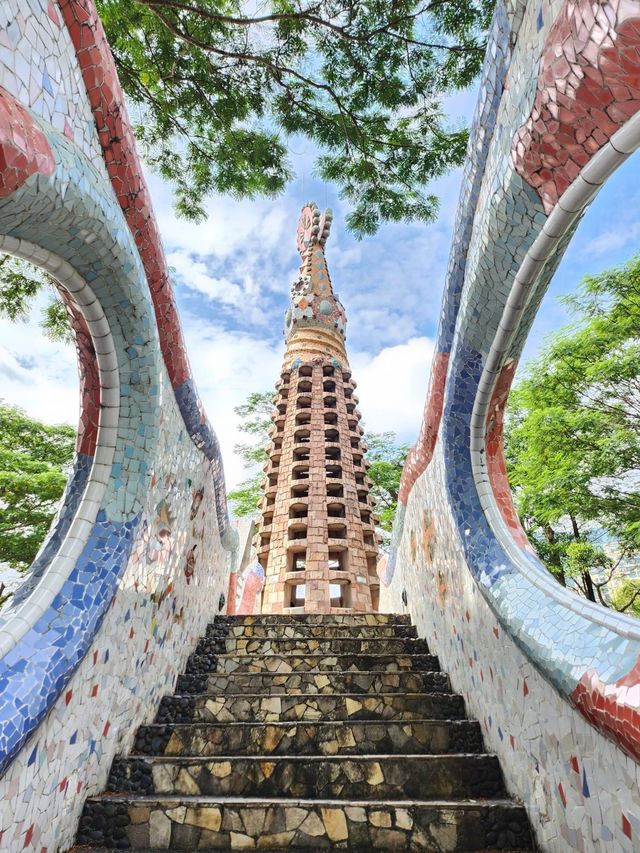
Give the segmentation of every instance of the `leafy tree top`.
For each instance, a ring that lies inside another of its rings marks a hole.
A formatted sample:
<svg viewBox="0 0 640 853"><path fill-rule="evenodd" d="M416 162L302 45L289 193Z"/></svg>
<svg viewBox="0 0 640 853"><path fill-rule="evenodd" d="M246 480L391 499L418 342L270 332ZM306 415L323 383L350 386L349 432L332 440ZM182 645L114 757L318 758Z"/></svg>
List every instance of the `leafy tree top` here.
<svg viewBox="0 0 640 853"><path fill-rule="evenodd" d="M278 194L292 177L286 147L289 137L300 134L315 144L315 172L324 180L336 183L352 209L347 224L358 235L374 233L383 220L433 220L438 200L425 192L428 183L465 158L467 130L448 126L440 105L443 95L468 85L477 76L483 60L487 30L494 4L491 0L396 0L391 4L385 0L270 0L258 8L230 0L96 0L125 93L139 118L135 131L149 161L174 187L178 212L193 219L204 216L204 199L210 191L246 197Z"/></svg>
<svg viewBox="0 0 640 853"><path fill-rule="evenodd" d="M626 549L640 549L640 320L640 258L635 258L624 266L585 278L575 295L563 299L573 313L573 323L554 335L514 388L509 398L505 445L508 473L520 517L544 531L550 548L558 547L559 539L549 535L549 526L567 521L573 538L579 538L583 530L595 526L603 528Z"/></svg>
<svg viewBox="0 0 640 853"><path fill-rule="evenodd" d="M48 530L67 481L73 457L76 431L71 427L63 425L51 426L28 416L21 409L0 402L0 561L19 569L27 568L35 557Z"/></svg>

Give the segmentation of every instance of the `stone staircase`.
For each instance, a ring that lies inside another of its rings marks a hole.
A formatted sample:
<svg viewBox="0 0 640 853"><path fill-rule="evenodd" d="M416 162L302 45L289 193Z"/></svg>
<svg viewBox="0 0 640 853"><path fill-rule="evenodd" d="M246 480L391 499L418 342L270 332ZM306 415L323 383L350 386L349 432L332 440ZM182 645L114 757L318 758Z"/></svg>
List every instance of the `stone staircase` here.
<svg viewBox="0 0 640 853"><path fill-rule="evenodd" d="M139 729L131 756L114 760L105 794L87 800L78 833L79 849L324 851L437 851L532 850L532 836L524 808L507 797L497 757L485 753L478 722L466 720L463 699L451 691L448 679L404 615L329 615L219 617L208 628L178 682L176 695L164 697L155 723Z"/></svg>

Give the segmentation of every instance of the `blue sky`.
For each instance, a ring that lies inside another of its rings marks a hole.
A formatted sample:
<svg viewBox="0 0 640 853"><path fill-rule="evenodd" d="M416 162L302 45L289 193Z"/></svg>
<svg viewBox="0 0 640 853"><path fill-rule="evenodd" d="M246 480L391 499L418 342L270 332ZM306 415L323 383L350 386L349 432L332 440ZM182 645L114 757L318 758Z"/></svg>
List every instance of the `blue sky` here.
<svg viewBox="0 0 640 853"><path fill-rule="evenodd" d="M251 391L272 389L280 370L283 351L282 320L299 261L294 243L299 208L309 199L334 210L332 232L327 245L327 256L334 287L347 309L349 355L367 428L375 431L394 430L403 441L413 442L419 427L442 294L461 175L458 171L440 180L433 188L441 200L440 217L430 225L385 225L376 236L357 242L345 229L346 210L333 189L312 178L313 149L307 142L296 141L292 158L297 177L282 196L272 200L237 201L227 198L210 199L208 221L197 225L176 219L173 213L170 188L150 174L149 183L169 262L176 269L177 297L194 374L208 414L221 439L229 485L244 477L241 465L232 452L234 442L241 440L233 410ZM611 179L587 213L555 277L527 343L525 357L533 357L547 335L568 319L556 296L573 291L583 275L626 261L636 250L640 234L640 187L637 158L632 158ZM71 350L46 341L37 328L38 305L26 327L0 322L0 395L49 422L76 420L77 400L75 357ZM454 118L470 118L475 95L467 92L450 99L446 107Z"/></svg>

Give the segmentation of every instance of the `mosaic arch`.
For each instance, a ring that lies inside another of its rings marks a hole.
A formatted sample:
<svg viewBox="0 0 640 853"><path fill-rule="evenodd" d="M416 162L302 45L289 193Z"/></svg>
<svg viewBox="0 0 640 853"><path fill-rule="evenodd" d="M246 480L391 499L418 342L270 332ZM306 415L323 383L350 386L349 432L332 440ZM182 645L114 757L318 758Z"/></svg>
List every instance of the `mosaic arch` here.
<svg viewBox="0 0 640 853"><path fill-rule="evenodd" d="M45 544L0 622L0 850L56 851L70 846L85 796L103 787L112 756L129 745L135 728L154 713L162 695L172 689L189 653L227 589L230 558L236 536L229 526L222 463L216 436L205 415L192 379L162 246L112 59L91 0L8 0L0 5L0 249L35 263L54 276L72 322L79 362L81 410L74 468L57 517Z"/></svg>
<svg viewBox="0 0 640 853"><path fill-rule="evenodd" d="M639 146L640 136L640 4L622 1L498 2L473 125L445 287L436 348L420 435L403 472L392 550L381 577L384 609L402 611L404 602L484 728L488 744L499 753L512 791L524 799L544 850L633 850L640 844L640 796L638 792L640 749L640 628L637 621L582 601L552 580L530 548L512 504L502 449L503 413L517 362L544 292L583 213L609 175Z"/></svg>

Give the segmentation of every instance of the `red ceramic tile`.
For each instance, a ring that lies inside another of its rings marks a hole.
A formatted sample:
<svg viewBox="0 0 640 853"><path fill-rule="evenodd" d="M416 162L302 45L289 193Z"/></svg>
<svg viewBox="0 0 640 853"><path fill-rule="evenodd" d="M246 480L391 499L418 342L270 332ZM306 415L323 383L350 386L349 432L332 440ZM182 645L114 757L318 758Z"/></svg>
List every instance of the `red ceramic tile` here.
<svg viewBox="0 0 640 853"><path fill-rule="evenodd" d="M597 150L640 108L640 55L637 48L640 17L636 4L624 4L616 10L610 2L603 5L600 23L596 22L589 0L579 0L564 6L549 34L540 62L537 92L529 119L516 133L513 141L512 156L517 171L537 192L547 213L551 211L562 194Z"/></svg>
<svg viewBox="0 0 640 853"><path fill-rule="evenodd" d="M403 472L399 492L399 501L406 505L409 494L415 482L427 468L431 460L437 439L441 420L449 355L448 353L437 353L434 358L429 387L420 434L416 443L408 455Z"/></svg>

